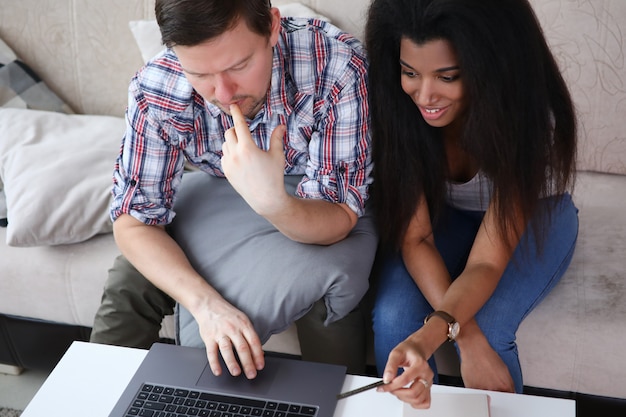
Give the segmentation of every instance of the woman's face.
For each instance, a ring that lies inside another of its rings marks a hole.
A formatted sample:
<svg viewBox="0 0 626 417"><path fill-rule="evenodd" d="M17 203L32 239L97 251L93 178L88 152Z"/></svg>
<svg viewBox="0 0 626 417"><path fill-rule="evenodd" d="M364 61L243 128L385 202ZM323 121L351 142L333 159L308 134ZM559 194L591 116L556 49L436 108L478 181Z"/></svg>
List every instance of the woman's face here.
<svg viewBox="0 0 626 417"><path fill-rule="evenodd" d="M430 126L443 128L462 118L467 106L462 78L455 51L449 41L443 40L433 40L419 45L407 38L402 38L400 46L401 86L405 93L410 96L419 109L424 119Z"/></svg>

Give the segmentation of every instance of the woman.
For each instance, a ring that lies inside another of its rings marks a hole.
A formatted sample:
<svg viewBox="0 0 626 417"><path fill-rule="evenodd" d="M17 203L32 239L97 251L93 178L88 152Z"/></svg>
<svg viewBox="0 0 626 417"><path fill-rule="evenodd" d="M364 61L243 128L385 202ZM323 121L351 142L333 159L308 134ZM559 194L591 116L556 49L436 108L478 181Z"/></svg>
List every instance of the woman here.
<svg viewBox="0 0 626 417"><path fill-rule="evenodd" d="M514 337L520 323L561 278L572 258L578 231L577 211L568 192L573 187L576 149L576 117L570 94L548 47L539 24L527 0L374 0L370 7L366 31L366 44L370 58L369 78L375 176L374 198L385 256L378 280L373 316L377 367L387 384L381 388L418 407L430 406L430 386L437 373L432 353L447 340L453 340L461 359L461 374L466 387L521 392L524 386Z"/></svg>

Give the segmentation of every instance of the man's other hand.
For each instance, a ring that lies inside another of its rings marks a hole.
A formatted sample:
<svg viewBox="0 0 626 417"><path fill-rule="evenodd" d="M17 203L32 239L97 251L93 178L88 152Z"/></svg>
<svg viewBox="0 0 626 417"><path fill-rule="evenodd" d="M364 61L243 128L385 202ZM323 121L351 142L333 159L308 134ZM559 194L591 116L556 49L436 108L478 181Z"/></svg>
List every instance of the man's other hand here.
<svg viewBox="0 0 626 417"><path fill-rule="evenodd" d="M283 141L286 128L283 124L277 127L271 134L269 151L265 151L259 148L252 139L247 122L237 105L231 105L230 109L234 124L234 127L225 132L225 140L223 147L222 168L228 180L235 189L258 214L265 216L274 214L281 210L288 196L285 190L284 181L284 173L285 159Z"/></svg>

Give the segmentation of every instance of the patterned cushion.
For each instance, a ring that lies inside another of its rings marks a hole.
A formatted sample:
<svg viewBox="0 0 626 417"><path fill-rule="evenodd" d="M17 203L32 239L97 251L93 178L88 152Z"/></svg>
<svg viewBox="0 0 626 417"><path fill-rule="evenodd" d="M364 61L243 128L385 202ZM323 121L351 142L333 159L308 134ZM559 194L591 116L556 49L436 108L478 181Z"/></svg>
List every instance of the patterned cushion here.
<svg viewBox="0 0 626 417"><path fill-rule="evenodd" d="M52 92L44 82L39 78L35 72L24 63L20 61L13 51L0 38L0 107L10 107L52 111L66 113L73 113L69 106L62 101L56 94Z"/></svg>

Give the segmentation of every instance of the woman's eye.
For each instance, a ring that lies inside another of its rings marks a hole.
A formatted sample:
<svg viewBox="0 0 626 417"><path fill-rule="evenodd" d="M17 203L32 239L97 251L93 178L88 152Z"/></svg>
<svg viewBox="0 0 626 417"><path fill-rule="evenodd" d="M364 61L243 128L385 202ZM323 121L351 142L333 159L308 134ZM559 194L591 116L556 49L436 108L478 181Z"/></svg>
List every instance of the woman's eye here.
<svg viewBox="0 0 626 417"><path fill-rule="evenodd" d="M402 70L402 75L404 75L410 78L413 78L417 76L417 73L415 72L410 71L406 70Z"/></svg>
<svg viewBox="0 0 626 417"><path fill-rule="evenodd" d="M440 77L442 81L447 82L453 82L459 79L460 75L456 74L458 75L450 75L442 76Z"/></svg>

